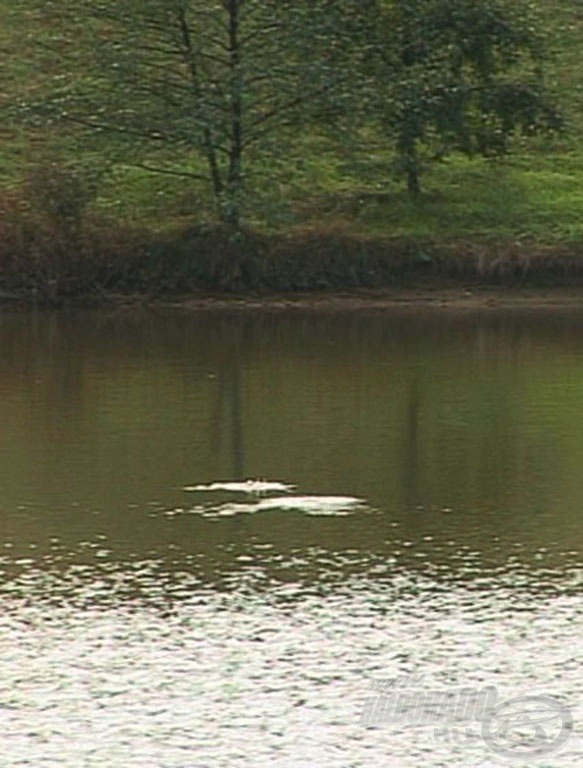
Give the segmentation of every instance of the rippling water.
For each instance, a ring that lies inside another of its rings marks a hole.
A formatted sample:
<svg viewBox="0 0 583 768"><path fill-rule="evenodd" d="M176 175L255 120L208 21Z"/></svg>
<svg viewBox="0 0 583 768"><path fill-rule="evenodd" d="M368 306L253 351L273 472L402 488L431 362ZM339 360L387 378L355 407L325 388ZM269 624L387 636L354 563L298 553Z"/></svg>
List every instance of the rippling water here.
<svg viewBox="0 0 583 768"><path fill-rule="evenodd" d="M415 676L426 690L497 687L500 699L546 693L572 708L575 732L557 754L511 761L512 765L575 766L583 759L583 712L581 708L581 462L583 458L583 358L579 317L386 316L382 315L126 316L48 314L37 316L6 315L0 322L1 497L0 766L187 768L258 765L335 767L508 765L481 739L462 744L435 728L360 724L372 681Z"/></svg>

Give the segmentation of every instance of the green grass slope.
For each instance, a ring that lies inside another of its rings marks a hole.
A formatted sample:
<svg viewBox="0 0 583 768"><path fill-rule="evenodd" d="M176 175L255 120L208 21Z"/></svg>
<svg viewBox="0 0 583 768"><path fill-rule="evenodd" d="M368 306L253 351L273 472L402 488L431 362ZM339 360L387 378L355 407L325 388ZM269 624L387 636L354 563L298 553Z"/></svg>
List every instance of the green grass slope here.
<svg viewBox="0 0 583 768"><path fill-rule="evenodd" d="M265 161L264 173L250 179L249 196L253 202L250 224L263 232L343 233L353 237L373 237L436 243L519 243L523 248L565 246L578 250L583 240L583 64L579 46L583 35L583 0L539 0L538 6L549 41L548 84L557 96L566 118L566 132L555 140L517 146L512 155L503 161L470 160L455 156L431 168L424 178L424 194L417 203L408 199L401 183L390 175L391 157L382 148L347 157L342 149L314 135L301 137L303 161L290 164L285 157ZM182 178L152 174L120 165L104 185L92 207L114 220L158 232L212 219L212 202L205 187ZM0 51L6 63L3 69L3 100L25 99L43 86L44 79L50 76L50 59L42 70L31 70L29 62L30 39L43 39L43 26L39 17L21 10L27 5L0 0ZM11 194L21 186L32 163L59 146L59 131L28 131L0 125L0 189Z"/></svg>

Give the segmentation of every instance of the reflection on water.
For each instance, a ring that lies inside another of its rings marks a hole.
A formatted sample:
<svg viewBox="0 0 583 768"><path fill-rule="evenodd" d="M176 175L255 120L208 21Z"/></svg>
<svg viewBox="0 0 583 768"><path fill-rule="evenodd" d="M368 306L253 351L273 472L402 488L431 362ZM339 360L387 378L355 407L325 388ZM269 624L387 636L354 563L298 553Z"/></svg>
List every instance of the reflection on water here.
<svg viewBox="0 0 583 768"><path fill-rule="evenodd" d="M370 680L414 673L446 686L497 685L503 697L543 691L573 705L580 699L580 610L583 488L579 480L583 454L583 358L581 316L353 315L200 314L195 317L85 314L4 315L0 321L0 489L0 562L3 611L0 623L2 750L12 766L248 766L270 761L282 766L478 766L499 764L484 744L463 745L434 741L432 732L361 727L358 721ZM571 766L581 763L582 738L576 736L546 765Z"/></svg>

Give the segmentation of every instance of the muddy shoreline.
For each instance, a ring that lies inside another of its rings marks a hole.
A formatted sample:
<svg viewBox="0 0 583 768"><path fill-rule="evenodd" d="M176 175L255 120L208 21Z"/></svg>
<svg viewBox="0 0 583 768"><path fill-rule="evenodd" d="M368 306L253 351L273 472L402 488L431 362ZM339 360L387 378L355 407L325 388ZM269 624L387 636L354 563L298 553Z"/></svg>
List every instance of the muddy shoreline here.
<svg viewBox="0 0 583 768"><path fill-rule="evenodd" d="M415 313L422 311L444 312L451 311L469 312L556 311L583 312L583 286L540 288L446 287L422 287L364 290L341 292L288 293L256 296L194 295L137 302L143 306L189 312L214 311L295 311L310 312L385 311ZM127 306L136 305L130 301Z"/></svg>
<svg viewBox="0 0 583 768"><path fill-rule="evenodd" d="M522 312L583 312L583 284L548 286L508 286L444 284L432 283L388 288L260 293L226 293L192 292L170 295L112 293L54 301L40 300L0 294L0 311L68 310L73 311L122 311L235 312L400 312L404 313L437 312L493 313Z"/></svg>

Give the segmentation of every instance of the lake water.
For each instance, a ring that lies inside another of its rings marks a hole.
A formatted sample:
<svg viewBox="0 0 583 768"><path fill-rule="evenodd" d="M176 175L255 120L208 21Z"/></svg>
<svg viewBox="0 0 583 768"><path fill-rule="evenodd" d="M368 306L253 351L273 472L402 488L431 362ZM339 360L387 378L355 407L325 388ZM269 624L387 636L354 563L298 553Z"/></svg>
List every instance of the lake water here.
<svg viewBox="0 0 583 768"><path fill-rule="evenodd" d="M123 312L4 314L0 317L0 600L0 766L41 768L233 768L265 765L315 768L529 766L577 766L583 763L582 657L583 445L583 314L349 313L270 312L176 314ZM532 752L532 730L483 740L480 721L463 728L362 720L378 682L396 680L403 690L443 691L497 687L498 704L514 697L547 695L570 713L575 725L559 752ZM493 747L503 744L513 752L508 759Z"/></svg>

